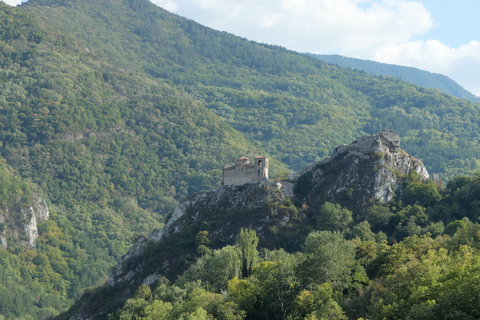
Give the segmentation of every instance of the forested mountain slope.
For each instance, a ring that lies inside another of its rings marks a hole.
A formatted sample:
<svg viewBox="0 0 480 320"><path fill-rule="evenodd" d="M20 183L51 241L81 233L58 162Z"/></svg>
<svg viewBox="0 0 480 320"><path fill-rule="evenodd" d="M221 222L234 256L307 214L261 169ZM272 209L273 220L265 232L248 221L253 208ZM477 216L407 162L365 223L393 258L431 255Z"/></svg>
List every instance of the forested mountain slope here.
<svg viewBox="0 0 480 320"><path fill-rule="evenodd" d="M479 134L479 105L388 77L377 77L333 66L285 49L256 43L204 27L192 21L169 13L145 0L31 0L15 8L0 3L0 156L5 159L13 175L38 189L48 202L51 218L39 225L39 247L30 248L14 245L1 249L18 289L14 299L2 299L2 313L14 319L27 313L38 319L52 315L71 304L85 288L96 284L140 235L162 228L164 215L186 194L219 186L222 167L241 155L251 157L259 154L268 155L275 177L332 153L333 147L353 140L358 136L388 127L401 135L403 148L423 161L431 173L441 173L444 178L474 172L480 159ZM29 311L19 308L25 304L14 301L36 301ZM11 284L2 283L1 294L8 296ZM2 201L11 201L9 193Z"/></svg>
<svg viewBox="0 0 480 320"><path fill-rule="evenodd" d="M313 58L277 47L259 44L202 26L195 22L169 13L146 0L98 1L61 1L31 0L22 6L34 14L41 23L53 27L74 37L80 46L101 59L162 81L166 81L188 93L200 103L217 114L254 144L266 150L291 168L301 168L311 161L327 156L334 146L352 140L357 136L387 128L398 131L403 139L405 149L423 160L433 173L441 173L445 178L475 170L479 159L478 132L479 106L473 103L389 77L370 76L362 72L332 66Z"/></svg>
<svg viewBox="0 0 480 320"><path fill-rule="evenodd" d="M433 73L415 68L377 62L375 61L352 58L334 54L332 55L307 54L323 61L343 67L348 68L362 70L374 75L378 74L397 77L405 81L428 88L438 89L445 93L474 102L480 102L480 97L478 97L469 92L453 80L446 76L441 74Z"/></svg>
<svg viewBox="0 0 480 320"><path fill-rule="evenodd" d="M138 236L162 227L162 216L172 208L178 198L192 192L219 186L222 167L240 154L262 153L222 119L185 94L167 84L139 76L99 60L95 56L80 48L74 40L63 34L39 26L31 15L22 10L0 3L0 159L11 165L12 184L7 175L1 175L2 190L8 190L0 195L3 210L2 233L5 237L6 251L2 248L2 271L14 278L2 278L0 306L1 313L9 319L27 314L37 318L45 318L68 306L86 287L95 285ZM30 182L50 201L51 220L38 223L39 238L36 247L21 244L28 242L22 235L18 241L13 230L23 228L24 219L19 210L28 205L32 194L26 191ZM22 197L26 197L26 203L20 207ZM273 167L282 168L281 164L274 162Z"/></svg>
<svg viewBox="0 0 480 320"><path fill-rule="evenodd" d="M474 206L479 200L479 175L455 178L442 189L429 179L424 166L399 148L398 137L388 131L356 139L352 144L339 146L332 157L318 162L299 172L296 178L275 183L255 183L238 186L229 186L190 195L177 204L164 228L138 240L113 270L106 284L86 293L67 313L62 314L56 319L244 319L248 320L363 319L477 319L480 315L479 308L478 272L480 267L479 240L478 209ZM352 210L325 200L333 200L350 205ZM293 194L287 187L293 185Z"/></svg>

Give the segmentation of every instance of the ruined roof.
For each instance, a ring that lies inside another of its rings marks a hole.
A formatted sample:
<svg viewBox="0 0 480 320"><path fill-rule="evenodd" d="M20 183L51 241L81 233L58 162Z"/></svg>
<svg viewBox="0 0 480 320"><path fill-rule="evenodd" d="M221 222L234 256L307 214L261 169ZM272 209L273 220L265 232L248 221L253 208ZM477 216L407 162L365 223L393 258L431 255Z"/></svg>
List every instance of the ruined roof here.
<svg viewBox="0 0 480 320"><path fill-rule="evenodd" d="M257 156L253 159L260 159L258 158L266 159L266 157L261 155Z"/></svg>

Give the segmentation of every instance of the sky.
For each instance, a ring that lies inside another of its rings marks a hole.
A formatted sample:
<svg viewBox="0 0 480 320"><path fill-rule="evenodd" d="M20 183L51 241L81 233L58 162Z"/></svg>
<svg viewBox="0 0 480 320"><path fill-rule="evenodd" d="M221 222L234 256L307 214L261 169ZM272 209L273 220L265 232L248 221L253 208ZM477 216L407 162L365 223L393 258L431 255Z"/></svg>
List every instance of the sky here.
<svg viewBox="0 0 480 320"><path fill-rule="evenodd" d="M323 54L339 54L344 56L413 67L446 75L474 94L480 97L480 20L478 16L480 9L480 0L341 0L149 0L161 7L215 29L228 32L258 42L279 45L295 51ZM5 0L11 5L19 4L22 0Z"/></svg>

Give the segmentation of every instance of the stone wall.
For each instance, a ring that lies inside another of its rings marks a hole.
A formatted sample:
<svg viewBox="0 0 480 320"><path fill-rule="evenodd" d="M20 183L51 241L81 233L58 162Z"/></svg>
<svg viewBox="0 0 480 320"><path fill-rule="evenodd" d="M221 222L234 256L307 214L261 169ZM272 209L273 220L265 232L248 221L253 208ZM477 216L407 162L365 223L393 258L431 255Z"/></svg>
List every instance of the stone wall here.
<svg viewBox="0 0 480 320"><path fill-rule="evenodd" d="M262 181L268 181L268 159L264 157L260 156L254 159L254 164L250 166L248 158L242 157L237 159L237 164L233 166L228 166L223 169L223 179L222 184L225 186L238 186L243 185L249 183L258 183Z"/></svg>
<svg viewBox="0 0 480 320"><path fill-rule="evenodd" d="M233 166L224 168L223 175L223 185L227 186L228 185L233 185L237 186L246 184L247 183L254 183L259 182L265 179L269 179L265 175L264 168L262 168L251 166L240 166L236 165L238 166Z"/></svg>

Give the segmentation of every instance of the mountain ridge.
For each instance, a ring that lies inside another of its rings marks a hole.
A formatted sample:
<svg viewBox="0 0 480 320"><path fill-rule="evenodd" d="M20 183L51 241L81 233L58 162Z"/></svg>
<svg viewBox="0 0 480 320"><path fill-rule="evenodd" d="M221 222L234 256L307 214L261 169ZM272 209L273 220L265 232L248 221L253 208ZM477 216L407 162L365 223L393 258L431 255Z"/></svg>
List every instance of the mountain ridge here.
<svg viewBox="0 0 480 320"><path fill-rule="evenodd" d="M434 73L413 67L409 67L392 64L381 63L376 61L353 58L334 54L330 55L312 54L307 53L307 55L312 56L323 61L343 67L362 70L374 75L377 74L393 76L400 78L405 81L429 88L441 90L441 91L454 96L474 102L480 102L480 97L477 96L468 91L452 79L442 74Z"/></svg>

